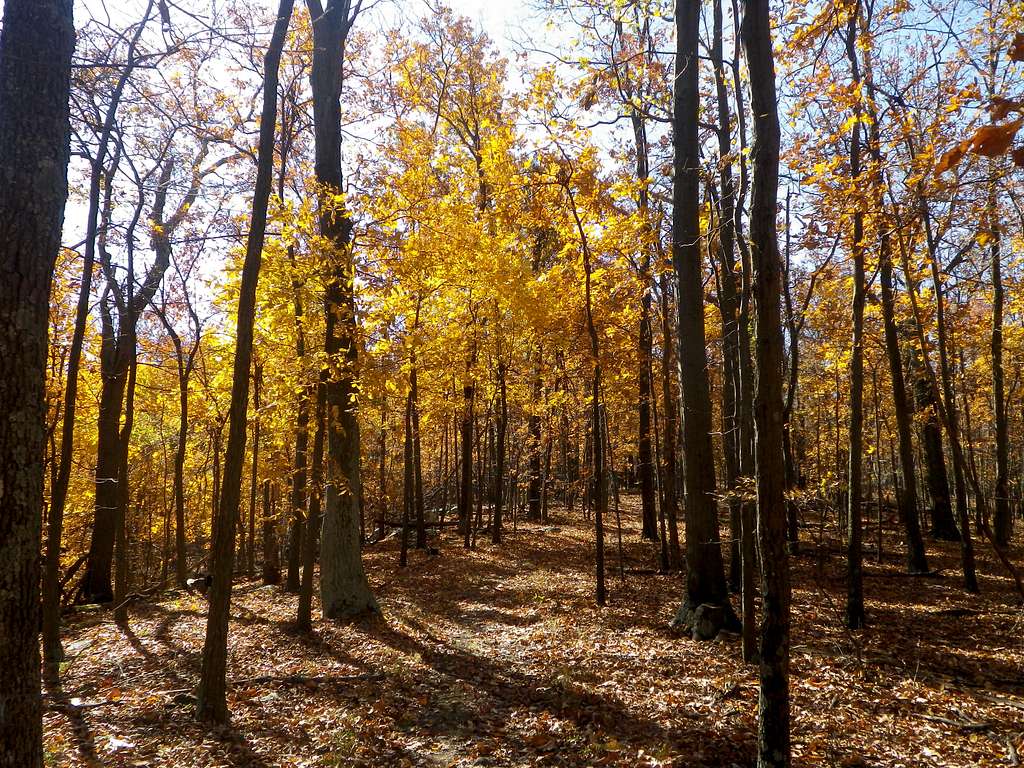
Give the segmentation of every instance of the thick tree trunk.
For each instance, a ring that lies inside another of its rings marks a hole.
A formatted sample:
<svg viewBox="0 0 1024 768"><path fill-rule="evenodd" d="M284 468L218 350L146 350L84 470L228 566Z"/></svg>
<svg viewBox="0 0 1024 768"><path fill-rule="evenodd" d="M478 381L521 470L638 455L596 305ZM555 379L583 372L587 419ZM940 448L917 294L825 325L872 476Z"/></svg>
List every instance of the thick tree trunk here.
<svg viewBox="0 0 1024 768"><path fill-rule="evenodd" d="M768 0L745 0L742 27L742 42L750 74L751 106L754 117L754 140L752 150L751 248L756 268L754 286L757 309L757 387L755 408L758 523L762 582L763 611L760 632L760 690L758 710L758 766L784 767L790 764L789 707L789 648L791 591L787 550L782 408L782 337L780 317L781 266L776 236L777 195L780 136Z"/></svg>
<svg viewBox="0 0 1024 768"><path fill-rule="evenodd" d="M227 721L226 686L227 641L237 518L239 508L246 436L256 294L266 227L267 213L273 173L274 135L276 125L278 68L293 7L293 0L281 0L271 39L264 58L264 81L256 177L249 234L240 283L228 440L219 510L213 521L210 600L197 701L197 713L200 718L222 723Z"/></svg>
<svg viewBox="0 0 1024 768"><path fill-rule="evenodd" d="M943 445L941 424L938 418L931 385L924 373L919 351L915 349L912 353L912 366L914 378L914 396L916 409L923 417L920 440L924 453L926 483L931 501L931 518L930 535L936 539L948 541L960 541L960 536L954 516Z"/></svg>
<svg viewBox="0 0 1024 768"><path fill-rule="evenodd" d="M677 295L679 359L687 362L681 368L686 501L685 510L687 561L686 591L675 621L680 626L691 627L695 610L704 603L723 607L726 624L737 625L737 620L730 606L719 537L711 424L712 414L708 379L705 340L699 218L699 178L701 165L698 138L698 54L699 4L677 0L676 9L677 40L674 106L673 260L677 279Z"/></svg>
<svg viewBox="0 0 1024 768"><path fill-rule="evenodd" d="M71 58L75 43L71 0L6 0L0 37L0 156L0 408L0 495L3 511L0 515L0 765L39 768L43 765L39 646L41 513L43 501L46 408L44 403L48 329L48 295L60 242L66 196L70 130L68 105Z"/></svg>
<svg viewBox="0 0 1024 768"><path fill-rule="evenodd" d="M352 21L349 0L328 0L325 10L319 0L307 0L313 28L314 48L311 77L314 120L316 178L321 188L318 213L320 233L329 246L330 273L324 290L324 309L326 317L325 350L332 370L327 382L327 481L321 549L321 596L325 618L345 619L378 609L362 565L360 546L360 442L355 381L358 356L354 294L354 266L352 254L352 221L346 209L335 201L344 188L341 164L341 127L340 96L343 79L343 49Z"/></svg>

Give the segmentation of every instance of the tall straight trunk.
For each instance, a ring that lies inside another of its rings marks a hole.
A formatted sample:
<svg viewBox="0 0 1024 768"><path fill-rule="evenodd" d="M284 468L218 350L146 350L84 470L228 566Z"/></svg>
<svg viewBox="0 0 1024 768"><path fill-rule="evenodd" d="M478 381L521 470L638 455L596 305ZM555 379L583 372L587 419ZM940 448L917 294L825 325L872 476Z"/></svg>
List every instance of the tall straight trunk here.
<svg viewBox="0 0 1024 768"><path fill-rule="evenodd" d="M937 416L932 389L924 373L919 351L912 352L912 364L914 375L914 397L916 409L923 417L920 440L924 453L926 484L931 501L931 516L930 535L936 539L948 541L960 541L960 536L954 516L943 445L941 424Z"/></svg>
<svg viewBox="0 0 1024 768"><path fill-rule="evenodd" d="M119 453L119 430L129 363L126 353L127 341L121 329L115 331L105 297L101 304L104 314L100 358L101 387L97 428L97 456L95 466L95 510L89 556L81 589L81 600L87 603L110 603L113 599L112 568L117 526Z"/></svg>
<svg viewBox="0 0 1024 768"><path fill-rule="evenodd" d="M182 358L181 339L176 342L175 347L178 354L179 392L179 424L174 462L174 481L175 535L175 551L176 575L179 586L183 586L188 573L187 562L185 525L185 509L184 466L187 449L187 442L189 427L188 395L189 373L198 348L198 337L186 363Z"/></svg>
<svg viewBox="0 0 1024 768"><path fill-rule="evenodd" d="M739 410L741 402L739 312L739 302L735 263L735 192L732 173L731 148L731 119L723 53L723 16L721 0L713 0L713 31L711 55L715 81L718 118L717 130L721 185L721 196L719 202L719 308L722 319L723 355L722 411L725 481L730 493L730 587L737 592L741 586L741 566L742 560L740 544L742 538L741 507L737 482L740 474L740 433Z"/></svg>
<svg viewBox="0 0 1024 768"><path fill-rule="evenodd" d="M671 289L668 272L663 270L659 278L661 298L662 345L661 352L662 359L661 376L664 419L663 444L663 499L669 534L669 564L672 569L681 567L681 557L678 527L677 455L676 450L678 412L676 399L674 395L676 378L673 366L674 361L670 314L671 308L670 295Z"/></svg>
<svg viewBox="0 0 1024 768"><path fill-rule="evenodd" d="M426 517L423 484L423 478L420 430L418 387L418 381L415 352L413 352L410 379L411 417L414 478L415 486L413 498L416 520L416 548L424 550L427 546Z"/></svg>
<svg viewBox="0 0 1024 768"><path fill-rule="evenodd" d="M310 406L316 387L311 385L303 388L300 394L296 417L295 443L292 480L291 509L288 544L286 591L298 592L300 588L300 577L299 572L304 531L304 511L307 505L307 479ZM300 364L305 360L306 350L304 324L304 310L301 292L301 283L293 277L293 302L296 333L296 357ZM279 178L279 196L283 191L285 174L283 166ZM295 266L294 248L289 247L289 256L294 270Z"/></svg>
<svg viewBox="0 0 1024 768"><path fill-rule="evenodd" d="M261 422L259 414L259 395L262 366L257 362L254 367L254 417L252 421L252 445L250 466L249 509L248 531L249 547L247 554L246 572L251 577L255 571L255 541L257 510L257 504L259 493L259 462L261 442Z"/></svg>
<svg viewBox="0 0 1024 768"><path fill-rule="evenodd" d="M61 449L57 473L51 488L51 499L47 524L47 541L42 600L43 617L42 628L44 656L48 663L56 663L64 659L60 640L60 560L64 510L71 477L79 368L91 297L92 275L95 263L99 207L107 153L123 91L135 66L138 43L154 3L149 2L143 19L136 28L129 43L125 65L111 94L98 140L96 155L92 160L82 278L76 310L76 319L69 352L63 404Z"/></svg>
<svg viewBox="0 0 1024 768"><path fill-rule="evenodd" d="M495 436L495 480L494 519L491 532L492 543L500 544L502 539L504 483L506 456L506 436L508 417L506 371L504 361L498 361L498 376L499 404Z"/></svg>
<svg viewBox="0 0 1024 768"><path fill-rule="evenodd" d="M686 591L675 621L682 626L691 627L694 611L704 603L721 606L727 624L736 625L736 618L730 606L719 537L711 424L712 412L707 374L699 218L699 178L701 166L698 137L698 39L700 7L698 3L676 0L677 43L673 103L674 110L673 215L672 251L677 283L678 341L679 359L687 361L681 368L686 501L685 510L687 561Z"/></svg>
<svg viewBox="0 0 1024 768"><path fill-rule="evenodd" d="M196 337L187 354L181 338L167 318L165 312L157 312L174 347L177 371L179 398L179 418L176 445L173 466L173 502L175 518L175 575L178 586L183 587L188 574L186 546L184 469L189 428L189 404L188 389L190 377L196 360L201 338L198 319L189 305L189 310L196 327Z"/></svg>
<svg viewBox="0 0 1024 768"><path fill-rule="evenodd" d="M325 425L326 393L322 379L316 388L315 427L307 516L306 535L302 540L302 569L297 616L297 628L307 632L312 626L312 607L313 581L316 558L318 536L322 517L323 471L323 453L325 438Z"/></svg>
<svg viewBox="0 0 1024 768"><path fill-rule="evenodd" d="M256 294L265 235L268 205L272 182L277 102L278 69L293 6L293 0L281 0L269 45L264 57L264 84L252 215L240 282L235 351L233 366L228 442L224 466L224 476L218 514L214 517L211 550L211 585L209 595L209 608L197 700L197 714L200 718L222 723L227 722L226 685L227 641L235 542L235 531L239 508L246 436Z"/></svg>
<svg viewBox="0 0 1024 768"><path fill-rule="evenodd" d="M789 280L791 248L790 193L787 192L786 203L784 271L783 278L783 293L786 312L786 327L789 345L789 378L783 411L784 427L784 440L783 444L786 466L786 479L787 489L792 492L798 488L800 474L798 470L793 437L793 417L799 380L800 362L800 330L794 310ZM789 497L787 501L787 539L792 553L797 552L799 547L799 531L796 501ZM809 287L808 302L811 296Z"/></svg>
<svg viewBox="0 0 1024 768"><path fill-rule="evenodd" d="M847 487L847 588L846 625L855 630L864 626L862 519L863 500L864 348L864 319L866 284L864 245L864 206L858 202L853 218L851 253L853 263L852 342L850 372L848 464ZM853 109L855 118L850 137L850 173L852 186L856 188L861 184L861 106L859 100ZM857 41L860 7L858 0L855 11L849 19L846 36L846 49L856 91L860 92L861 80Z"/></svg>
<svg viewBox="0 0 1024 768"><path fill-rule="evenodd" d="M953 385L948 338L945 317L944 285L937 247L931 225L930 211L927 200L922 194L919 199L929 249L931 274L936 307L936 336L938 348L941 385L941 395L925 347L922 362L933 392L931 400L939 414L948 438L953 456L954 484L961 549L961 558L965 590L976 594L979 590L976 575L966 487L966 470L960 436L959 414ZM923 337L923 331L918 325L919 335Z"/></svg>
<svg viewBox="0 0 1024 768"><path fill-rule="evenodd" d="M59 248L67 189L67 167L69 159L69 99L71 58L75 43L72 0L7 0L4 5L0 47L0 184L0 404L4 415L0 422L0 485L3 495L3 511L0 515L0 710L0 765L39 768L43 765L42 716L38 630L40 618L40 553L43 500L46 410L45 389L49 311L48 296Z"/></svg>
<svg viewBox="0 0 1024 768"><path fill-rule="evenodd" d="M349 0L328 0L326 10L319 0L306 0L312 22L314 50L311 77L315 147L315 172L320 191L318 213L320 233L329 248L330 273L324 289L324 309L326 317L325 349L332 371L327 383L327 476L321 556L321 596L325 618L344 619L378 609L362 565L360 546L360 442L355 381L358 351L354 294L354 266L352 250L352 221L347 209L336 201L344 189L341 165L341 120L340 97L343 80L343 48L359 5L353 11Z"/></svg>
<svg viewBox="0 0 1024 768"><path fill-rule="evenodd" d="M261 516L262 566L262 584L267 585L275 585L280 583L280 563L277 536L276 506L273 498L275 490L272 486L272 481L266 477L262 482L262 512Z"/></svg>
<svg viewBox="0 0 1024 768"><path fill-rule="evenodd" d="M758 766L784 767L790 764L789 707L789 647L791 590L787 550L782 408L782 379L783 345L780 316L781 266L776 234L777 197L780 136L768 0L745 0L742 27L742 42L750 74L751 106L754 117L754 140L751 154L753 173L750 226L750 244L756 267L754 286L757 311L757 386L755 407L758 526L762 581L763 612L760 633L760 689L758 709Z"/></svg>
<svg viewBox="0 0 1024 768"><path fill-rule="evenodd" d="M411 509L414 503L415 485L413 465L414 459L411 412L413 407L411 390L407 395L403 421L404 427L403 456L403 484L399 566L404 568L407 564L408 552L408 542L411 513Z"/></svg>
<svg viewBox="0 0 1024 768"><path fill-rule="evenodd" d="M137 340L133 333L129 343L130 366L126 387L124 423L119 434L118 461L118 501L116 513L116 557L114 589L115 605L114 615L116 621L127 621L129 581L130 555L127 536L128 514L130 502L129 475L129 450L134 421L134 406L138 367L137 348Z"/></svg>
<svg viewBox="0 0 1024 768"><path fill-rule="evenodd" d="M542 517L542 497L546 492L546 488L542 486L542 442L540 404L542 389L541 369L542 359L542 351L539 344L534 354L532 378L532 399L531 408L528 418L529 448L529 461L528 468L529 478L527 494L528 505L526 518L532 522L540 521ZM539 252L534 258L534 273L539 269Z"/></svg>
<svg viewBox="0 0 1024 768"><path fill-rule="evenodd" d="M995 426L995 470L993 531L996 544L1001 547L1008 546L1012 537L1013 523L1009 495L1009 441L1003 363L1003 329L1004 291L1002 279L1001 235L996 204L995 182L992 181L988 195L987 215L990 240L989 244L990 266L993 293L991 338L992 398Z"/></svg>
<svg viewBox="0 0 1024 768"><path fill-rule="evenodd" d="M472 369L475 362L475 346L474 351L466 363L466 377L463 387L463 410L461 426L461 488L459 498L459 518L464 548L471 548L471 523L473 491L473 457L472 453L474 416L474 395L475 389L472 378Z"/></svg>
<svg viewBox="0 0 1024 768"><path fill-rule="evenodd" d="M879 264L885 342L893 393L893 403L897 427L899 460L904 479L901 502L898 506L904 533L908 571L912 573L927 573L928 567L918 516L911 418L909 410L897 330L894 315L893 273L890 242L887 234L883 233L880 241Z"/></svg>

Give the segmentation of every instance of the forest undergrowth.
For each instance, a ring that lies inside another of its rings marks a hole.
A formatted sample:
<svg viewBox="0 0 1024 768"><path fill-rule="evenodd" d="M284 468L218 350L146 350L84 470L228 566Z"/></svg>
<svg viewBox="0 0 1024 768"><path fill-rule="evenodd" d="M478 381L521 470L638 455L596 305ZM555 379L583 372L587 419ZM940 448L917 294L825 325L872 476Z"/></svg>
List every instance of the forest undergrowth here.
<svg viewBox="0 0 1024 768"><path fill-rule="evenodd" d="M712 642L694 642L668 627L681 591L680 574L658 575L652 545L639 543L638 500L623 499L624 581L620 576L614 525L608 546L609 602L603 609L592 602L592 529L579 513L555 509L547 525L520 524L495 548L480 534L475 551L464 551L453 533L440 539L438 556L412 550L409 568L397 570L398 537L365 548L364 560L383 615L350 625L319 621L310 635L293 630L296 596L240 577L232 604L228 672L231 727L210 730L192 717L207 611L202 595L176 591L138 601L120 625L109 610L79 613L67 623L61 679L46 686L46 765L59 766L619 766L747 766L756 758L757 669L742 663L738 636L724 634ZM866 553L867 630L844 630L844 562L834 522L806 528L801 553L792 559L794 584L792 659L794 764L806 766L1017 766L1024 747L1024 617L1015 604L1013 585L990 550L979 551L980 596L967 595L960 587L957 544L929 542L929 554L939 574L925 578L906 577L894 520L886 530L880 564L873 550Z"/></svg>

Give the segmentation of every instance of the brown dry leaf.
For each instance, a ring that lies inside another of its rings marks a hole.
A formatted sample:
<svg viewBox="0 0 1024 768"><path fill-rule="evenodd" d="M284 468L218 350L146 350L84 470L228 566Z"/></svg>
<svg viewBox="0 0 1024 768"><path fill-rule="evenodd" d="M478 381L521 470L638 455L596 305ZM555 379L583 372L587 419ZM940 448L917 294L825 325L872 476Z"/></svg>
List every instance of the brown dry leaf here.
<svg viewBox="0 0 1024 768"><path fill-rule="evenodd" d="M971 148L974 153L987 157L996 157L1005 153L1010 148L1017 133L1024 123L1024 119L1019 119L1011 122L999 125L991 125L983 126L976 131L971 141Z"/></svg>
<svg viewBox="0 0 1024 768"><path fill-rule="evenodd" d="M1017 32L1008 50L1008 56L1010 60L1020 62L1024 61L1024 32Z"/></svg>
<svg viewBox="0 0 1024 768"><path fill-rule="evenodd" d="M964 141L959 143L943 154L935 168L935 175L939 176L958 165L970 147L970 141Z"/></svg>

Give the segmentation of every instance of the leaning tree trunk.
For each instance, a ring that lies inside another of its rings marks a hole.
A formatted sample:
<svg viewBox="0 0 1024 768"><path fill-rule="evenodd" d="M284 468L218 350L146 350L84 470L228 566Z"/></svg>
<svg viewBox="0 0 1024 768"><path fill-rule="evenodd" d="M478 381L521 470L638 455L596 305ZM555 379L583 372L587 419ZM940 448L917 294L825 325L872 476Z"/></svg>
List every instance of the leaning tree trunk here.
<svg viewBox="0 0 1024 768"><path fill-rule="evenodd" d="M786 540L787 519L784 493L785 485L782 410L782 337L780 317L781 267L776 234L776 217L780 136L768 0L745 0L742 27L742 41L750 74L751 104L754 120L754 139L752 151L753 178L751 208L750 244L756 267L754 286L757 309L757 386L755 410L758 521L762 584L763 611L760 633L760 690L758 710L758 765L784 767L790 764L789 711L789 644L791 591Z"/></svg>
<svg viewBox="0 0 1024 768"><path fill-rule="evenodd" d="M270 43L264 58L264 86L253 209L240 283L228 440L219 510L213 521L210 600L197 703L197 713L200 718L222 723L227 721L226 684L227 640L236 530L246 438L250 367L251 369L256 294L266 227L267 213L272 180L277 102L278 69L293 6L293 0L281 0Z"/></svg>
<svg viewBox="0 0 1024 768"><path fill-rule="evenodd" d="M313 26L314 49L311 77L315 147L315 172L320 192L318 211L320 233L326 245L329 270L324 292L324 309L326 317L325 350L331 370L326 386L327 414L327 480L321 550L321 596L325 618L343 619L378 610L362 565L360 546L360 442L355 381L358 351L354 297L354 265L352 251L352 221L346 209L336 201L342 191L340 94L343 80L343 49L353 20L349 0L328 0L325 11L319 0L306 0Z"/></svg>
<svg viewBox="0 0 1024 768"><path fill-rule="evenodd" d="M698 83L698 58L699 4L678 0L676 6L677 43L674 106L673 260L677 279L677 295L679 359L687 361L681 371L686 490L685 519L687 559L686 591L674 623L690 629L696 609L704 603L720 607L720 623L738 625L729 601L719 537L712 437L712 412L707 371L705 339L699 217L699 179L701 164L697 131L699 98Z"/></svg>
<svg viewBox="0 0 1024 768"><path fill-rule="evenodd" d="M48 329L48 295L59 247L67 187L70 69L75 40L72 0L6 0L0 37L0 191L0 404L4 415L0 422L0 492L4 511L0 516L0 735L0 764L25 768L41 768L43 761L39 645L38 641L41 525L43 501L46 408L44 403Z"/></svg>

